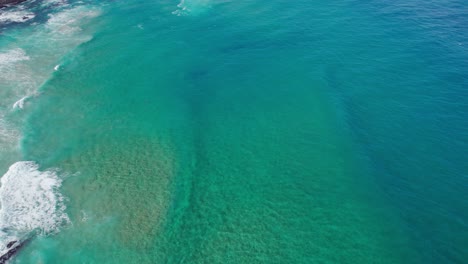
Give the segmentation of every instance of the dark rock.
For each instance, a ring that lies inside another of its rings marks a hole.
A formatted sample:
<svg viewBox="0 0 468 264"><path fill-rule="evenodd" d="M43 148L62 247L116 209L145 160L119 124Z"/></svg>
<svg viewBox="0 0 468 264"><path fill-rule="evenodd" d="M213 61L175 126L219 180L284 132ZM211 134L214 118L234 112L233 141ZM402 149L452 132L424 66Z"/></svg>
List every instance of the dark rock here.
<svg viewBox="0 0 468 264"><path fill-rule="evenodd" d="M7 244L7 248L11 248L17 241L12 241Z"/></svg>
<svg viewBox="0 0 468 264"><path fill-rule="evenodd" d="M0 7L11 5L15 5L20 3L26 0L0 0Z"/></svg>
<svg viewBox="0 0 468 264"><path fill-rule="evenodd" d="M18 252L29 240L30 239L26 239L26 240L22 242L20 241L12 241L7 244L8 252L7 252L1 256L0 257L0 264L4 264Z"/></svg>

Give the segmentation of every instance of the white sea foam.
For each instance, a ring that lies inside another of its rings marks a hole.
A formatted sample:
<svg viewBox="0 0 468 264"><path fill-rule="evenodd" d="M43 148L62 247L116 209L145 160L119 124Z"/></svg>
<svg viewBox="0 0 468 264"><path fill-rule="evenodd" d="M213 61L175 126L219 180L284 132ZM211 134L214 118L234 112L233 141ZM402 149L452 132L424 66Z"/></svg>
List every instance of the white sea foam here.
<svg viewBox="0 0 468 264"><path fill-rule="evenodd" d="M62 5L68 5L68 1L64 0L44 0L42 3L43 6Z"/></svg>
<svg viewBox="0 0 468 264"><path fill-rule="evenodd" d="M6 107L5 104L9 104L10 100L15 100L19 96L30 93L35 87L36 83L34 79L33 73L27 64L30 58L22 48L15 48L4 52L0 52L0 85L3 88L0 92L0 107ZM18 100L14 104L14 108L23 108L25 100L27 96L23 96L22 99Z"/></svg>
<svg viewBox="0 0 468 264"><path fill-rule="evenodd" d="M13 106L14 109L23 109L24 107L25 102L29 97L30 96L25 96L23 97L19 100L14 103Z"/></svg>
<svg viewBox="0 0 468 264"><path fill-rule="evenodd" d="M0 210L0 252L5 251L5 247L6 243L18 239L27 234L34 232L39 235L43 235L56 232L65 224L69 223L69 219L65 211L64 199L59 191L62 181L54 171L40 171L36 163L29 161L21 161L13 164L1 179L0 196L1 209Z"/></svg>
<svg viewBox="0 0 468 264"><path fill-rule="evenodd" d="M13 150L18 149L19 145L19 142L20 134L17 130L13 128L8 124L4 121L4 117L2 113L0 113L0 145L2 153Z"/></svg>
<svg viewBox="0 0 468 264"><path fill-rule="evenodd" d="M48 21L43 25L37 25L31 35L19 39L14 46L10 46L5 50L0 50L0 101L0 154L18 153L17 147L21 134L16 122L8 122L12 115L11 107L19 109L26 107L25 103L33 95L37 93L37 89L51 76L53 70L59 70L59 62L62 57L80 44L91 39L93 35L81 28L89 21L101 13L98 9L85 6L67 8L55 14L49 16ZM13 164L1 179L0 194L0 255L5 252L7 243L20 238L27 234L47 234L57 232L61 226L69 222L69 218L65 212L64 197L58 192L62 181L54 171L40 171L36 162L22 161ZM16 13L2 13L0 22L19 20L20 15L22 20L25 13L18 13L24 11L15 11ZM35 47L26 51L18 47L31 47ZM83 222L88 216L83 215Z"/></svg>
<svg viewBox="0 0 468 264"><path fill-rule="evenodd" d="M191 14L195 15L203 12L208 9L211 5L211 0L181 0L177 6L178 9L171 13L178 16L182 16L186 15Z"/></svg>
<svg viewBox="0 0 468 264"><path fill-rule="evenodd" d="M181 0L177 6L178 9L177 9L171 13L178 16L180 16L187 15L190 11L190 10L186 4L185 0Z"/></svg>
<svg viewBox="0 0 468 264"><path fill-rule="evenodd" d="M23 10L17 10L15 11L1 12L0 15L0 23L9 23L13 22L18 23L25 22L35 17L34 13Z"/></svg>
<svg viewBox="0 0 468 264"><path fill-rule="evenodd" d="M69 35L82 30L80 26L83 22L89 19L96 17L100 15L100 11L96 9L90 9L83 6L79 6L74 8L66 10L57 14L49 15L49 19L47 22L47 27L54 32Z"/></svg>
<svg viewBox="0 0 468 264"><path fill-rule="evenodd" d="M5 82L14 83L20 83L29 82L29 78L25 78L26 76L22 73L26 71L24 65L22 62L30 60L30 57L26 55L26 53L23 49L19 48L14 48L4 52L0 52L0 84Z"/></svg>
<svg viewBox="0 0 468 264"><path fill-rule="evenodd" d="M87 23L90 18L98 16L100 12L98 9L84 6L77 6L79 7L70 8L49 16L49 19L43 27L38 27L34 34L27 39L34 42L28 44L36 47L27 54L24 50L18 47L0 53L0 87L4 87L0 92L0 108L6 108L6 105L13 105L13 108L18 109L25 107L25 103L50 76L52 70L48 67L44 67L44 65L57 65L53 68L56 72L60 66L56 63L62 56L80 44L91 39L91 35L86 32L82 32L80 25Z"/></svg>
<svg viewBox="0 0 468 264"><path fill-rule="evenodd" d="M23 108L28 97L32 95L38 84L36 80L35 72L30 67L28 63L31 59L22 48L15 48L4 52L0 52L0 87L3 87L0 91L0 106L7 110L7 105L13 105L13 108L21 109ZM0 119L3 119L5 112L0 114Z"/></svg>
<svg viewBox="0 0 468 264"><path fill-rule="evenodd" d="M20 48L16 48L14 49L0 53L0 69L4 68L14 63L21 61L27 60L31 59L26 55L26 52Z"/></svg>

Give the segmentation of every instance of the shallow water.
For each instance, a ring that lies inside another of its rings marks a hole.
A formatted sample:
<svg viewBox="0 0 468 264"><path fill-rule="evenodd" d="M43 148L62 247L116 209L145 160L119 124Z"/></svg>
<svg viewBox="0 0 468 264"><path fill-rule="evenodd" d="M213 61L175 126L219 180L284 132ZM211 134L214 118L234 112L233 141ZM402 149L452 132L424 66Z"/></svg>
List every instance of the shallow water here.
<svg viewBox="0 0 468 264"><path fill-rule="evenodd" d="M466 152L468 119L467 67L468 55L468 5L460 1L340 1L321 3L313 1L255 3L207 0L144 2L55 2L29 1L19 7L0 10L0 39L0 169L5 171L2 182L0 215L3 247L14 237L34 236L11 263L423 263L463 263L468 257ZM21 164L29 166L18 174L36 184L44 180L49 188L37 188L33 197L46 197L42 211L29 210L20 226L9 220L23 218L3 205L5 200L26 191L25 186L12 180ZM28 19L2 19L17 17L18 12L30 12ZM41 222L44 211L51 217Z"/></svg>

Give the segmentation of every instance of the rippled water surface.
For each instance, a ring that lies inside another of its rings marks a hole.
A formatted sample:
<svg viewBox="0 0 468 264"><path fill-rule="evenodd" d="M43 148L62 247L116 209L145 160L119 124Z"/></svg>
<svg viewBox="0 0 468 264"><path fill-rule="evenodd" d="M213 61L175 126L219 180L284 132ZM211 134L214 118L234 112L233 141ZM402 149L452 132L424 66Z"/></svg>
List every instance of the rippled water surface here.
<svg viewBox="0 0 468 264"><path fill-rule="evenodd" d="M11 241L25 241L10 263L464 263L468 258L468 159L468 4L460 0L424 1L419 0L401 1L246 1L213 0L109 1L49 1L29 0L17 6L0 8L0 192L0 254L5 254Z"/></svg>

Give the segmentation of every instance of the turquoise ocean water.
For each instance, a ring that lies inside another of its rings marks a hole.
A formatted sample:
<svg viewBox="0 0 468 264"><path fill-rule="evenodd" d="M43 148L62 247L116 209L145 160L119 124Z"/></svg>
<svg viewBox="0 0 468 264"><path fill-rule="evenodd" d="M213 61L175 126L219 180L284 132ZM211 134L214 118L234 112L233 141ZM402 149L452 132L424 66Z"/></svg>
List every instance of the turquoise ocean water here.
<svg viewBox="0 0 468 264"><path fill-rule="evenodd" d="M9 263L464 263L468 262L468 6L463 0L280 1L178 0L142 1L79 1L29 0L19 5L0 9L0 176L0 254L7 252L9 241L28 240Z"/></svg>

